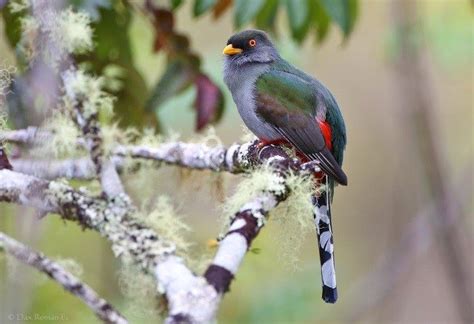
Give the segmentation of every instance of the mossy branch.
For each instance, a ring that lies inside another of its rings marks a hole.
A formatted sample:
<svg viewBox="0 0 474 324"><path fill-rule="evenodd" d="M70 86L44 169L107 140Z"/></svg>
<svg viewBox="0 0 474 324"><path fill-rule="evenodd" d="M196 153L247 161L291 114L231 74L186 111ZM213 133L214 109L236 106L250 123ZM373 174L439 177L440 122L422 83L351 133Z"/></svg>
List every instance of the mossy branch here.
<svg viewBox="0 0 474 324"><path fill-rule="evenodd" d="M55 213L60 215L63 219L75 221L85 228L96 230L112 243L112 250L116 256L132 260L145 272L155 274L157 282L160 287L167 287L164 291L169 299L174 297L168 290L176 291L175 285L179 285L182 280L195 281L195 277L185 266L181 258L174 255L175 247L173 243L163 239L133 216L135 210L126 195L119 195L110 199L92 196L82 190L76 190L61 182L51 182L6 169L0 171L0 201L15 203L35 208L45 213ZM182 269L178 282L168 272L174 273L177 269Z"/></svg>
<svg viewBox="0 0 474 324"><path fill-rule="evenodd" d="M297 162L292 160L280 147L271 145L262 148L259 152L259 159L263 165L273 171L273 186L261 192L243 205L233 217L229 229L219 244L219 248L215 257L212 263L206 271L205 278L220 294L227 292L231 282L235 275L245 254L249 249L252 242L266 222L269 212L273 209L281 202L287 198L289 194L289 188L286 183L286 179L289 174L297 170L299 166Z"/></svg>
<svg viewBox="0 0 474 324"><path fill-rule="evenodd" d="M135 209L126 195L122 194L112 197L95 197L82 190L75 190L63 182L45 180L6 169L0 171L0 200L37 208L41 211L60 214L64 219L76 221L83 226L97 231L112 243L112 248L116 256L133 260L143 271L154 274L160 290L166 295L169 307L169 316L166 322L175 323L184 321L195 322L208 322L213 320L223 293L227 291L231 281L251 243L265 223L265 219L269 211L290 194L285 182L289 172L308 172L280 148L275 146L270 146L260 149L256 142L235 146L223 151L222 162L223 169L235 172L243 172L257 165L266 165L274 171L279 185L262 192L240 208L233 219L232 225L220 245L215 259L203 277L194 275L185 265L182 259L175 255L175 244L163 239L133 216ZM189 160L178 158L179 164L194 165L193 158ZM174 147L182 147L187 145L181 144ZM190 144L193 148L201 147Z"/></svg>
<svg viewBox="0 0 474 324"><path fill-rule="evenodd" d="M178 141L171 141L155 145L115 145L111 155L113 164L120 170L124 163L123 159L127 158L149 160L191 169L208 170L219 172L227 172L235 174L251 172L257 166L261 164L259 157L259 148L258 141L252 141L242 144L234 144L228 147L220 145L212 147L202 143L189 143ZM92 162L85 159L71 159L56 161L52 160L44 161L21 159L12 159L12 165L17 164L20 172L48 179L52 179L64 177L68 178L89 179L96 175L92 167ZM49 132L35 127L29 127L25 129L6 131L0 131L0 139L10 143L36 145L40 142L49 140L53 135ZM316 160L301 165L297 160L293 160L293 168L302 172L318 172L319 168ZM79 137L77 145L85 145L84 140Z"/></svg>

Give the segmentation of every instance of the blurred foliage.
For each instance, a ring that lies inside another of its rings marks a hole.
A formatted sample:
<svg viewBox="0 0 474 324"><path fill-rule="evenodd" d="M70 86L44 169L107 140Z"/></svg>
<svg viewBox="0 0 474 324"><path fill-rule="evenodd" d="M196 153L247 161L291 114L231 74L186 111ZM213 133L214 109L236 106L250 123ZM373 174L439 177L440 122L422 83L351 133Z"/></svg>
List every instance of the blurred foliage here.
<svg viewBox="0 0 474 324"><path fill-rule="evenodd" d="M136 110L141 110L144 105L147 94L147 88L144 80L133 64L132 54L130 48L130 43L128 35L128 29L130 24L131 18L130 8L125 4L118 2L112 8L99 8L100 19L93 24L96 40L96 49L88 55L84 57L79 58L79 62L85 62L89 63L93 71L99 75L104 74L104 70L108 67L112 65L119 67L122 72L122 85L119 90L114 93L118 98L114 106L115 111L123 125L135 125L142 126L150 122L154 122L155 118L152 114L136 113Z"/></svg>
<svg viewBox="0 0 474 324"><path fill-rule="evenodd" d="M471 65L474 54L474 49L472 41L473 32L472 25L472 13L461 6L443 6L441 2L437 5L420 2L420 9L425 13L419 17L423 22L423 28L417 28L409 32L408 38L410 47L416 48L420 46L428 50L434 59L444 68L451 71L464 68ZM394 61L400 54L401 48L400 37L405 35L408 31L404 30L391 29L387 31L385 39L385 50L389 60Z"/></svg>
<svg viewBox="0 0 474 324"><path fill-rule="evenodd" d="M152 91L146 107L148 111L152 111L156 107L158 107L172 97L182 92L191 86L195 87L197 92L195 102L195 107L197 112L196 125L197 130L203 129L207 124L218 121L222 115L223 107L223 99L222 92L209 77L204 74L201 69L201 61L198 55L190 49L190 41L184 34L177 32L174 28L174 16L171 10L155 6L151 1L146 1L145 9L150 15L153 23L155 35L154 52L165 51L167 58L167 62L165 72L159 80ZM207 7L203 3L200 8L195 8L198 12L202 10L202 6Z"/></svg>
<svg viewBox="0 0 474 324"><path fill-rule="evenodd" d="M473 35L473 10L465 10L460 6L452 6L445 8L431 7L427 6L422 8L429 13L424 16L427 38L431 50L438 62L448 69L457 68L463 68L472 64L472 60L474 56ZM470 8L474 9L474 2L470 2L473 6Z"/></svg>
<svg viewBox="0 0 474 324"><path fill-rule="evenodd" d="M109 89L117 98L115 109L117 118L122 126L153 126L159 130L159 124L156 111L171 98L182 93L191 87L195 87L196 130L201 130L208 124L218 122L222 115L224 107L222 89L203 71L199 54L193 51L188 37L175 29L175 11L183 9L184 0L155 1L149 0L140 1L112 0L69 0L68 3L76 9L86 11L93 20L95 47L94 52L75 58L78 62L95 74L102 75L111 70L118 71ZM211 12L214 19L220 19L227 11L232 10L234 25L236 31L250 24L275 34L275 23L280 9L287 12L289 32L294 41L301 43L314 29L317 42L321 43L326 37L331 24L339 26L345 38L352 31L357 14L357 0L194 0L191 7L193 16L197 18ZM167 62L165 70L152 89L148 89L142 76L134 64L131 49L129 32L131 19L134 11L142 15L149 23L150 32L154 34L154 52L165 54ZM5 33L12 48L17 48L21 37L21 20L27 12L12 13L8 5L3 7L2 16L6 23ZM26 111L25 107L21 107L22 101L17 98L10 98L10 102L15 103L18 111ZM28 72L29 67L27 61L19 57L17 62L22 62L19 70ZM23 96L28 87L18 87L12 96ZM20 85L21 76L18 76ZM21 51L16 51L19 56Z"/></svg>
<svg viewBox="0 0 474 324"><path fill-rule="evenodd" d="M218 18L227 10L233 7L234 25L237 30L253 22L257 27L265 30L274 31L274 23L278 13L279 7L287 11L289 26L293 39L299 42L304 40L311 28L314 28L317 32L319 43L325 39L330 23L334 23L340 27L345 37L349 35L354 27L354 23L357 17L358 1L353 0L246 0L195 0L193 10L194 16L197 17L205 13L212 10L214 18ZM170 1L173 3L179 3L176 9L182 1Z"/></svg>

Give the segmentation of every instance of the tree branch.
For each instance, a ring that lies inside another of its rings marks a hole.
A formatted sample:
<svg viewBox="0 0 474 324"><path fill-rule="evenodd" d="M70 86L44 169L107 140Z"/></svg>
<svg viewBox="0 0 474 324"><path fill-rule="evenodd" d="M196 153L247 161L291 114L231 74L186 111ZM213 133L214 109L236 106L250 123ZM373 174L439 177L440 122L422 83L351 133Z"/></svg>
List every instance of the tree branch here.
<svg viewBox="0 0 474 324"><path fill-rule="evenodd" d="M191 308L189 315L193 322L210 322L214 317L217 305L215 301L217 293L202 277L195 276L184 264L182 259L174 255L175 245L158 237L154 231L148 228L130 215L134 212L125 196L121 195L109 200L102 198L94 198L81 191L77 191L60 182L50 182L9 170L0 170L0 201L12 202L36 208L41 211L58 213L65 219L76 221L86 228L94 229L111 242L114 253L117 257L122 257L133 260L144 271L154 275L162 293L165 293L169 303L169 313L174 314L180 313L184 307ZM199 304L201 308L193 308ZM185 299L187 306L182 303Z"/></svg>
<svg viewBox="0 0 474 324"><path fill-rule="evenodd" d="M290 170L298 170L299 165L295 164L281 148L274 146L266 146L259 152L259 159L270 167L274 169L279 178L279 186L273 190L262 192L250 201L243 205L233 218L230 226L225 236L220 242L218 250L212 264L209 266L204 275L209 284L211 284L219 294L220 299L229 290L230 284L235 276L240 265L253 240L254 240L265 223L269 213L273 209L290 194L285 182L286 176Z"/></svg>
<svg viewBox="0 0 474 324"><path fill-rule="evenodd" d="M47 275L59 284L66 290L75 295L80 299L95 313L97 317L107 323L125 324L129 322L111 305L105 300L99 297L97 293L90 287L81 281L58 264L44 256L42 253L35 252L23 244L0 232L0 245L5 251L13 256L20 261L37 269Z"/></svg>
<svg viewBox="0 0 474 324"><path fill-rule="evenodd" d="M258 156L259 152L258 141L253 141L242 144L234 144L228 147L221 146L211 147L204 144L179 142L166 142L155 147L145 146L117 145L112 154L112 161L119 169L123 164L123 158L128 157L156 161L191 169L208 170L219 172L223 171L235 174L248 172L256 165L260 163ZM76 172L79 179L94 178L93 174L83 170L90 170L90 161L81 160L51 161L53 171L46 170L45 161L36 166L37 161L17 160L12 161L13 165L18 164L20 172L48 179L52 179L64 176L74 178ZM26 129L0 132L0 140L18 144L33 144L40 140L46 140L53 134L32 127ZM294 167L300 171L317 172L319 168L316 160L299 166L295 164ZM54 178L54 174L59 175ZM77 171L82 169L84 172Z"/></svg>
<svg viewBox="0 0 474 324"><path fill-rule="evenodd" d="M195 276L184 264L183 260L175 254L175 247L173 243L166 241L133 217L134 209L127 195L122 194L112 198L92 197L83 191L74 189L64 183L44 180L9 170L0 170L0 201L12 202L36 208L44 212L58 213L65 219L76 221L83 226L97 231L112 243L112 248L116 256L132 259L146 272L154 274L160 288L166 295L169 305L168 323L188 322L208 322L213 320L223 293L226 292L250 244L264 224L269 211L290 194L285 184L285 176L291 170L295 172L305 172L301 166L289 158L281 148L269 146L259 150L256 142L235 147L226 163L228 170L234 170L236 165L249 167L255 164L264 163L272 167L281 179L281 186L272 191L263 192L241 208L232 221L231 227L221 243L213 263L203 277Z"/></svg>
<svg viewBox="0 0 474 324"><path fill-rule="evenodd" d="M112 243L112 250L116 256L132 260L145 272L154 274L160 287L164 287L164 292L169 299L173 299L173 292L180 291L179 287L181 282L200 282L185 266L181 258L174 256L175 248L174 244L159 238L155 232L144 225L137 219L132 216L134 211L127 196L121 195L108 199L97 197L92 197L82 191L75 190L67 185L59 182L52 182L8 170L0 170L0 201L11 202L35 208L41 211L60 214L65 219L75 221L83 226L97 231ZM179 278L174 277L174 269L181 269Z"/></svg>
<svg viewBox="0 0 474 324"><path fill-rule="evenodd" d="M50 182L9 170L0 170L0 201L12 202L39 209L40 211L58 213L65 219L79 222L83 227L96 230L110 241L116 256L129 256L138 258L143 268L148 269L161 257L174 253L175 248L173 244L162 240L153 232L133 217L134 209L127 196L122 195L109 199L104 199L100 197L93 197L81 190L75 190L66 184L54 181Z"/></svg>
<svg viewBox="0 0 474 324"><path fill-rule="evenodd" d="M103 194L109 197L113 197L124 193L123 186L115 167L105 152L103 146L102 131L98 119L98 111L87 111L84 106L87 94L83 93L76 93L77 89L70 85L75 84L77 76L77 72L73 67L69 70L65 71L62 75L66 96L72 101L73 105L72 110L73 118L82 133L86 143L86 147L95 166L96 173L99 178L102 188Z"/></svg>
<svg viewBox="0 0 474 324"><path fill-rule="evenodd" d="M38 177L43 179L52 180L60 178L87 180L91 180L97 177L94 164L89 158L80 158L76 159L54 160L13 159L10 160L11 164L14 170L18 172Z"/></svg>
<svg viewBox="0 0 474 324"><path fill-rule="evenodd" d="M271 191L262 192L243 206L235 215L226 236L221 240L218 250L213 262L205 272L204 277L207 283L202 282L202 278L196 278L189 282L179 279L188 272L181 268L167 267L168 276L178 283L175 287L180 290L168 297L171 308L166 323L209 322L213 320L219 303L224 293L228 291L231 281L234 277L252 241L258 234L264 224L269 211L275 207L288 196L289 192L285 182L286 173L298 167L281 148L274 146L266 146L257 155L257 159L275 170L281 180L279 186ZM156 267L158 272L161 267ZM161 273L160 277L165 277Z"/></svg>
<svg viewBox="0 0 474 324"><path fill-rule="evenodd" d="M227 171L233 173L241 173L248 169L257 160L258 146L256 141L252 141L244 144L234 144L227 148L223 146L211 147L204 144L179 142L166 142L156 147L128 145L130 146L117 145L112 154L117 162L117 158L129 157L157 161L172 165L176 165L193 169L209 169L215 171ZM43 141L49 140L54 135L47 131L34 127L27 127L29 128L18 130L4 131L0 132L0 140L16 144L23 144L34 145ZM22 168L30 174L32 167L22 162ZM87 147L90 146L82 141L78 143ZM68 173L62 167L61 173ZM84 132L89 133L86 126ZM95 137L94 141L99 140Z"/></svg>
<svg viewBox="0 0 474 324"><path fill-rule="evenodd" d="M0 141L10 142L8 143L23 144L34 145L34 144L49 140L53 135L51 132L46 131L34 126L29 126L28 128L16 130L0 131Z"/></svg>

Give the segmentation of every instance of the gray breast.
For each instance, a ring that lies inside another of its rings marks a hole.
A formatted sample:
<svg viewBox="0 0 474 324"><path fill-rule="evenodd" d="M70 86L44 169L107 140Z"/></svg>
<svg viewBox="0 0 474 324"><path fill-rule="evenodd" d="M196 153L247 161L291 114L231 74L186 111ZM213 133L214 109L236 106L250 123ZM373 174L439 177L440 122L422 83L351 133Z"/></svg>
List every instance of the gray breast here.
<svg viewBox="0 0 474 324"><path fill-rule="evenodd" d="M240 115L245 124L259 139L274 140L281 138L281 136L270 126L262 121L256 114L256 107L254 95L254 91L256 80L260 75L268 70L268 65L263 64L247 66L230 66L231 64L226 60L224 63L224 80L231 93Z"/></svg>

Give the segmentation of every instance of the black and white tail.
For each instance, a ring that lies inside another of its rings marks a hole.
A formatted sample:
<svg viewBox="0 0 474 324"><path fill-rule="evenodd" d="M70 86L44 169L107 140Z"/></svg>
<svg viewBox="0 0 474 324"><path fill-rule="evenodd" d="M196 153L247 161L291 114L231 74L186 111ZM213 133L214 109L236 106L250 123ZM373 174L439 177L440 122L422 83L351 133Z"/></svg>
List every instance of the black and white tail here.
<svg viewBox="0 0 474 324"><path fill-rule="evenodd" d="M335 265L333 236L331 216L331 206L330 187L326 177L326 189L318 197L314 196L312 197L314 209L314 219L316 228L320 258L321 267L322 289L322 299L328 303L336 303L338 296L336 284L336 276Z"/></svg>

